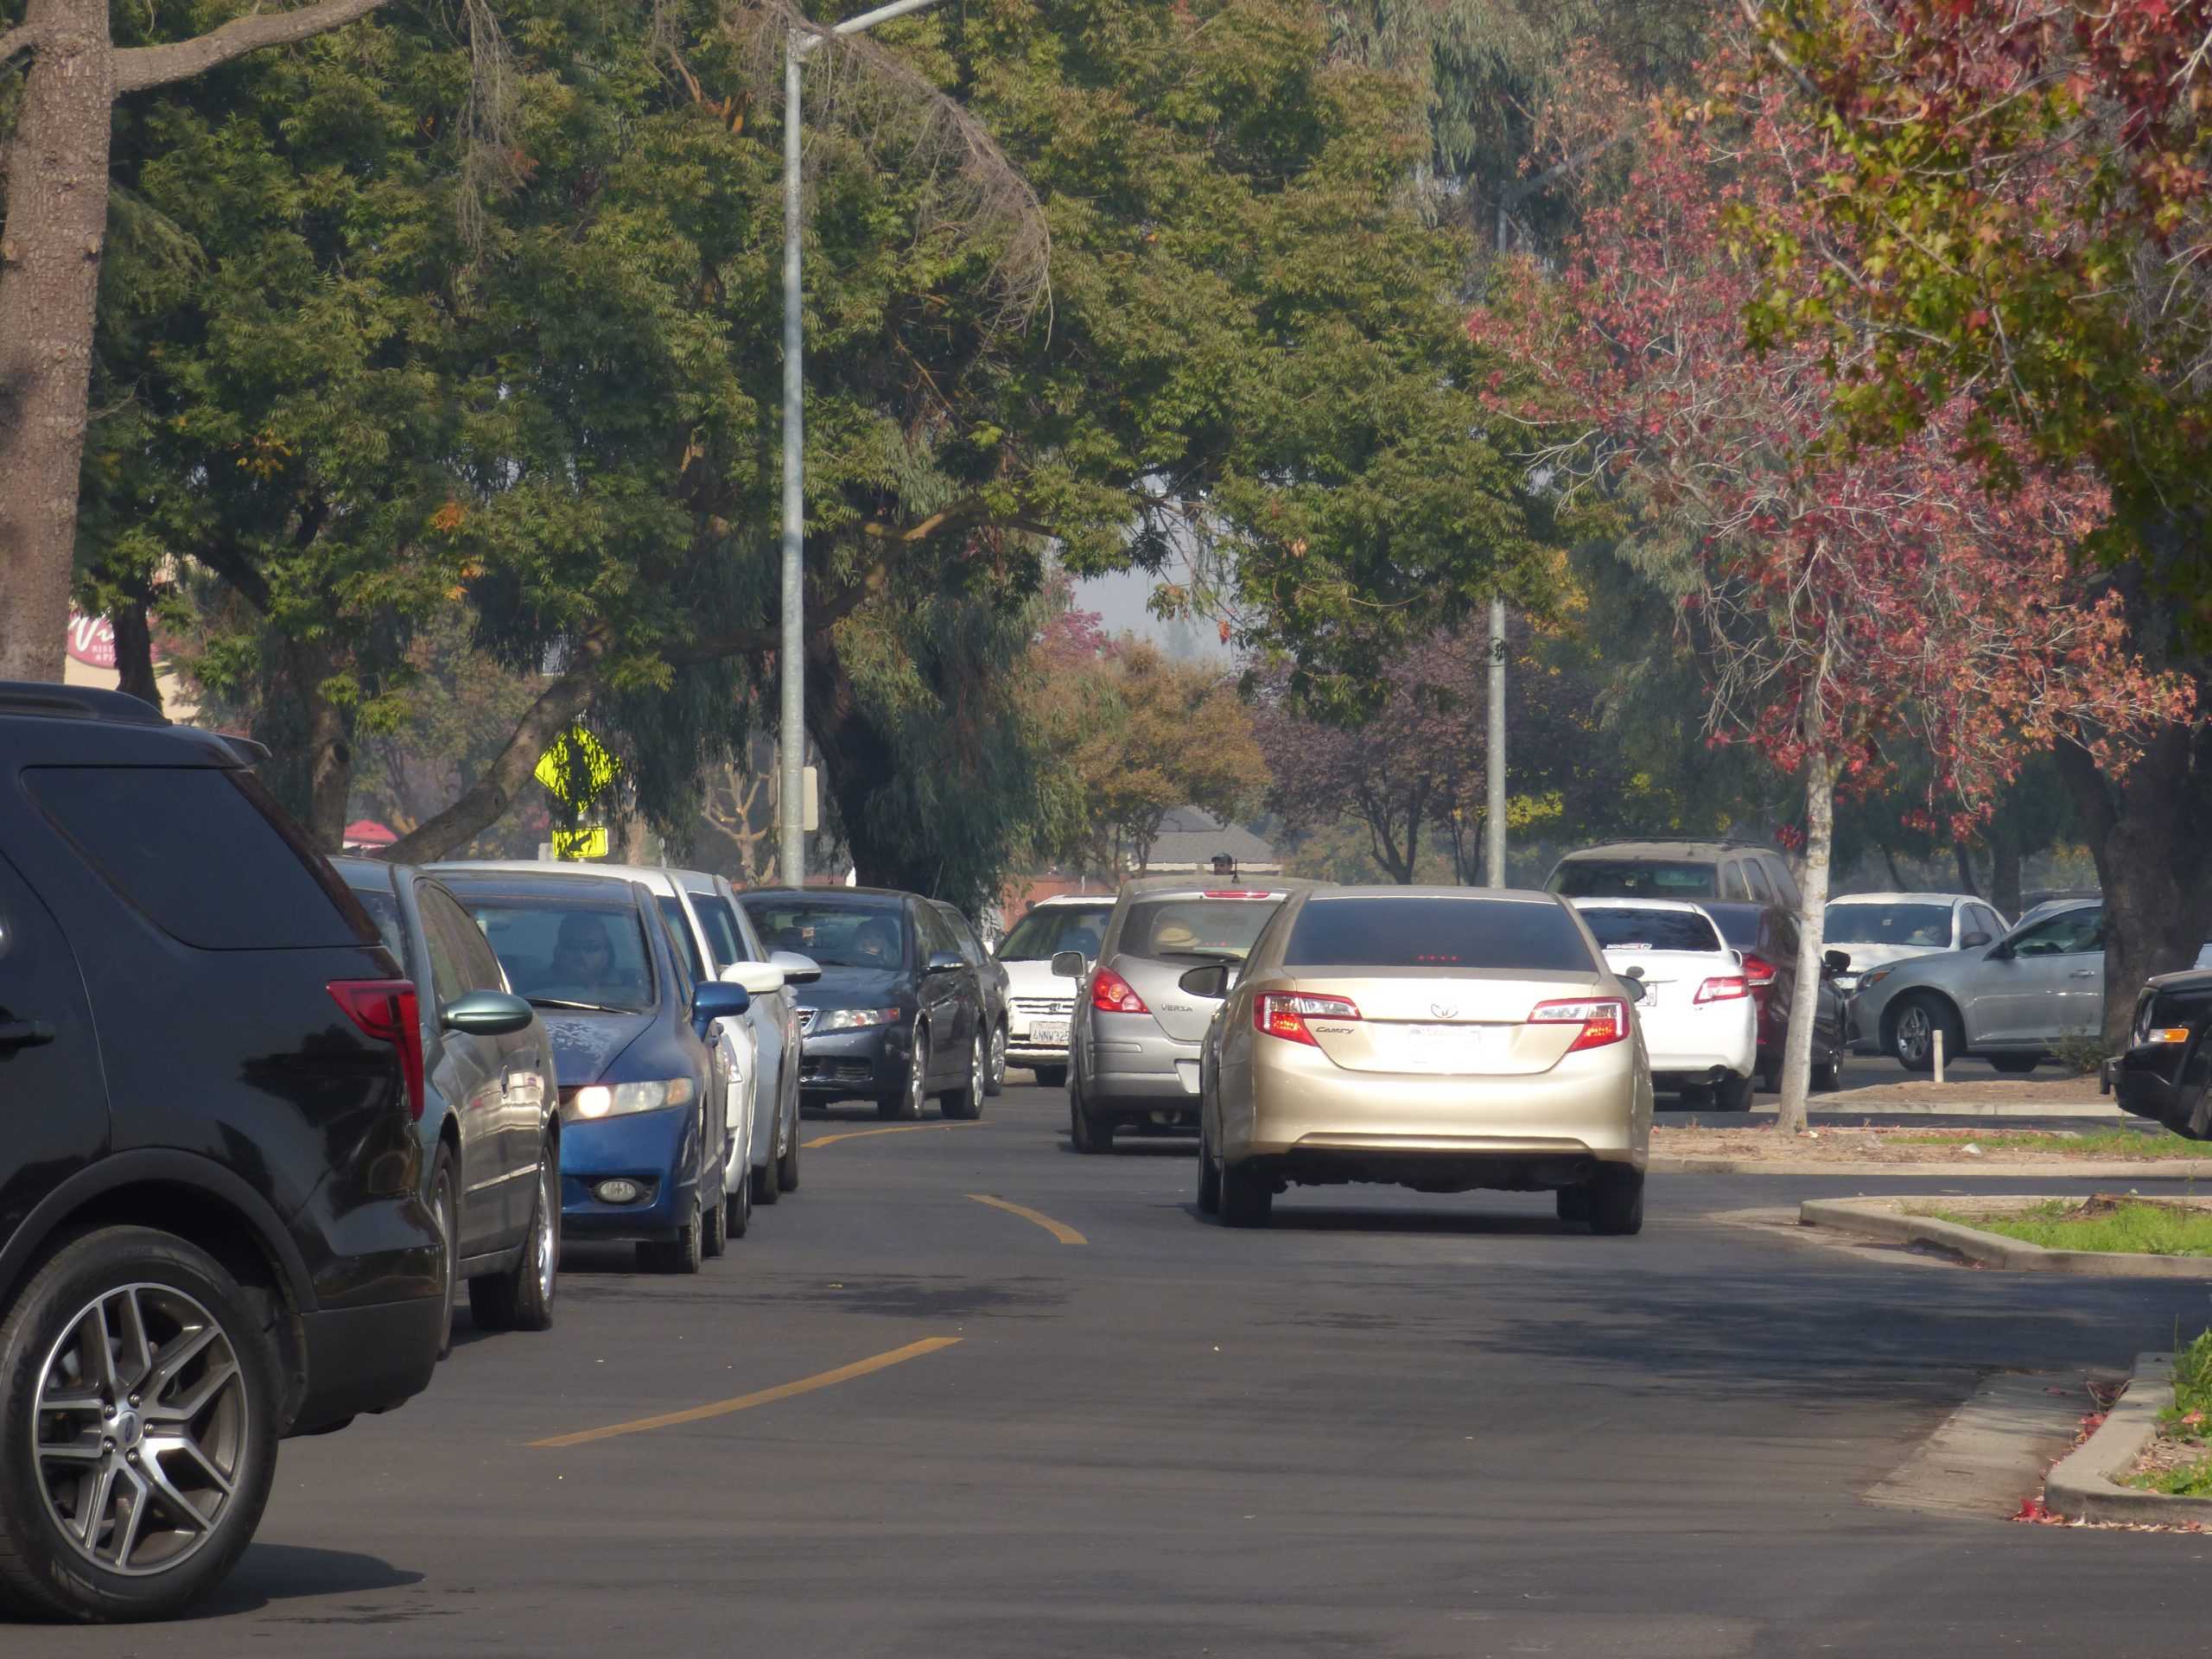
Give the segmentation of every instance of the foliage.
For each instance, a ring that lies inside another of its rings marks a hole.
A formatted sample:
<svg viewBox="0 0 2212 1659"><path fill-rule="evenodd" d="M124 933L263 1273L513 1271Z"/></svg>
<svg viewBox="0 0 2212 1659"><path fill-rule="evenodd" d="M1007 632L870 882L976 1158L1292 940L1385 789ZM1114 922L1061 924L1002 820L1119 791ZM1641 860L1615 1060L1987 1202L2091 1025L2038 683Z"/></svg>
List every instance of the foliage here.
<svg viewBox="0 0 2212 1659"><path fill-rule="evenodd" d="M2212 1256L2212 1212L2169 1205L2134 1201L2060 1199L2045 1201L2012 1213L1934 1213L1937 1218L2050 1249L2176 1256Z"/></svg>

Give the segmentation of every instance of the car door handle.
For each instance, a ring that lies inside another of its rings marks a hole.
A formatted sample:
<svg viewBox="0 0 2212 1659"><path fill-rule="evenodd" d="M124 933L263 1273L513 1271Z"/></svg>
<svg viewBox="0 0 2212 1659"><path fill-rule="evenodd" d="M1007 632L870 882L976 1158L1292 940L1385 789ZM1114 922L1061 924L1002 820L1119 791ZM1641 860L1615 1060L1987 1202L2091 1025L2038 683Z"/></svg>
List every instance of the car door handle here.
<svg viewBox="0 0 2212 1659"><path fill-rule="evenodd" d="M47 1045L54 1042L57 1034L55 1028L48 1022L32 1020L0 1021L0 1052Z"/></svg>
<svg viewBox="0 0 2212 1659"><path fill-rule="evenodd" d="M2101 976L2101 970L2088 969L2080 969L2071 971L2070 977L2077 979L2089 979Z"/></svg>

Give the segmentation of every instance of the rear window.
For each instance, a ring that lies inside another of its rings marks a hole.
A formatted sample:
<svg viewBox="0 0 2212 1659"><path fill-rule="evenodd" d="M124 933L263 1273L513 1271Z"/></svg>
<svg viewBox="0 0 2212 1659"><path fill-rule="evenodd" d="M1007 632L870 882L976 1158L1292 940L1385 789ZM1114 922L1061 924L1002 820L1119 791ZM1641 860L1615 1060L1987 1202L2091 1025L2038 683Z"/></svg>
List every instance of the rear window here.
<svg viewBox="0 0 2212 1659"><path fill-rule="evenodd" d="M749 897L743 901L765 943L772 950L783 950L806 956L823 967L857 967L891 969L903 968L907 957L905 913L895 900L876 905L820 903L807 899Z"/></svg>
<svg viewBox="0 0 2212 1659"><path fill-rule="evenodd" d="M1281 896L1270 894L1257 899L1159 898L1132 902L1116 946L1119 952L1156 960L1191 959L1195 961L1243 960L1279 906Z"/></svg>
<svg viewBox="0 0 2212 1659"><path fill-rule="evenodd" d="M1433 967L1544 972L1592 972L1597 966L1573 920L1555 906L1534 902L1403 897L1317 899L1308 903L1296 919L1285 950L1285 966Z"/></svg>
<svg viewBox="0 0 2212 1659"><path fill-rule="evenodd" d="M220 768L42 767L25 770L24 783L33 799L116 893L166 932L187 944L206 950L310 949L378 944L378 931L358 900L250 772Z"/></svg>
<svg viewBox="0 0 2212 1659"><path fill-rule="evenodd" d="M470 914L487 938L515 992L539 1006L640 1013L654 1006L652 963L637 912L555 899L466 899Z"/></svg>
<svg viewBox="0 0 2212 1659"><path fill-rule="evenodd" d="M1692 900L1718 897L1714 864L1592 860L1567 861L1556 868L1549 884L1551 891L1570 897L1660 898Z"/></svg>
<svg viewBox="0 0 2212 1659"><path fill-rule="evenodd" d="M1717 906L1708 912L1730 947L1740 950L1753 949L1758 943L1763 929L1764 912L1760 908L1748 906Z"/></svg>
<svg viewBox="0 0 2212 1659"><path fill-rule="evenodd" d="M1726 949L1712 923L1701 915L1688 912L1649 911L1629 908L1582 908L1580 914L1602 948L1627 950L1643 949L1674 951L1718 952Z"/></svg>

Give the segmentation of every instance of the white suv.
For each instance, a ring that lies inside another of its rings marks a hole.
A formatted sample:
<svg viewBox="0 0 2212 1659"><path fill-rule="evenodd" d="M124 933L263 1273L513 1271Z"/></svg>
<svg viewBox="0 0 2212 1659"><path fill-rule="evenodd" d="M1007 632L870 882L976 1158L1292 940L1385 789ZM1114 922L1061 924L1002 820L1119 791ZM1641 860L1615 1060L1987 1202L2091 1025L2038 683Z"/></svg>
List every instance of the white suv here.
<svg viewBox="0 0 2212 1659"><path fill-rule="evenodd" d="M1032 1070L1039 1084L1057 1090L1065 1083L1075 985L1051 972L1052 957L1061 951L1079 951L1088 963L1095 960L1116 900L1113 895L1066 895L1041 900L1028 910L1001 943L995 954L1007 974L1007 1063Z"/></svg>

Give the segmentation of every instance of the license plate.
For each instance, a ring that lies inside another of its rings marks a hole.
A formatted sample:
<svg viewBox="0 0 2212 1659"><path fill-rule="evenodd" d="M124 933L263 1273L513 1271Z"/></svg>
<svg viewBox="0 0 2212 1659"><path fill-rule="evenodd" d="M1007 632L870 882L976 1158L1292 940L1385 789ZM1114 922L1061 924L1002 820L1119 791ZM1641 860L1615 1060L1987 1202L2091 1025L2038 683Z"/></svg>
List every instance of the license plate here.
<svg viewBox="0 0 2212 1659"><path fill-rule="evenodd" d="M1029 1039L1033 1045L1065 1046L1069 1035L1069 1021L1063 1020L1033 1021L1030 1028Z"/></svg>
<svg viewBox="0 0 2212 1659"><path fill-rule="evenodd" d="M1453 1072L1478 1071L1484 1069L1498 1057L1503 1046L1502 1028L1484 1026L1463 1025L1411 1025L1404 1028L1403 1048L1408 1070Z"/></svg>

